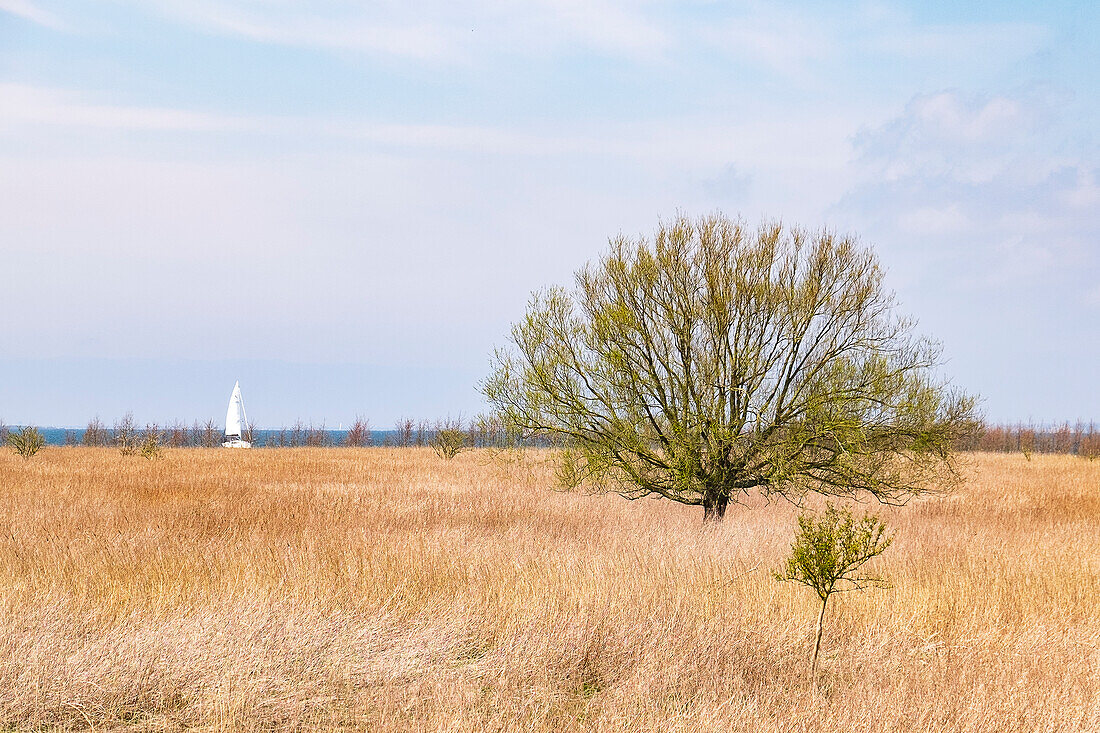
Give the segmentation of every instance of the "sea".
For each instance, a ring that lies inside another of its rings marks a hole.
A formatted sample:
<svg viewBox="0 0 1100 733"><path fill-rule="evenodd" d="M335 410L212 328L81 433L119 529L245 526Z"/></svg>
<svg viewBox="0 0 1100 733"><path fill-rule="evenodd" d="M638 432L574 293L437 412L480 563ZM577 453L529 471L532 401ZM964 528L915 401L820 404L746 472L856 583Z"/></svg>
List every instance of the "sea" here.
<svg viewBox="0 0 1100 733"><path fill-rule="evenodd" d="M83 444L84 428L69 428L47 427L39 429L45 437L47 445L58 446L77 444ZM272 447L280 444L279 438L292 431L288 429L272 429L266 430L256 429L256 447ZM325 429L325 440L320 444L326 447L331 446L341 446L346 442L348 430L331 430ZM389 430L383 431L371 430L372 444L377 446L394 445L395 441L396 431ZM9 430L18 430L23 426L7 426Z"/></svg>

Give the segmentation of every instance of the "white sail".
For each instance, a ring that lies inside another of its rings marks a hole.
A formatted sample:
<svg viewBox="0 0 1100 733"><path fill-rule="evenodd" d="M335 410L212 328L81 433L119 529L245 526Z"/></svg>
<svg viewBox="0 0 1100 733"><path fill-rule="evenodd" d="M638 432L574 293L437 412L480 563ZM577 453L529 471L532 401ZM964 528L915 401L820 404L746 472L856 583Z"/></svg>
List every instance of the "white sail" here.
<svg viewBox="0 0 1100 733"><path fill-rule="evenodd" d="M239 382L237 382L234 388L228 404L225 426L226 441L224 445L236 447L241 444L248 445L243 439L245 435L244 431L247 425Z"/></svg>
<svg viewBox="0 0 1100 733"><path fill-rule="evenodd" d="M235 386L229 401L228 406L225 424L225 434L227 438L232 437L239 438L242 434L242 398L239 383L238 381Z"/></svg>

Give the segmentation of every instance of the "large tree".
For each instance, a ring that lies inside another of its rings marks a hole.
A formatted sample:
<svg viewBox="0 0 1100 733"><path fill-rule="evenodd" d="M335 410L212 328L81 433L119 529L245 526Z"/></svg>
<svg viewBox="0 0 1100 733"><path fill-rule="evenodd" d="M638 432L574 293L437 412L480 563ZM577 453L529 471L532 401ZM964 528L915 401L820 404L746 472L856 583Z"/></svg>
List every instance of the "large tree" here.
<svg viewBox="0 0 1100 733"><path fill-rule="evenodd" d="M509 425L525 433L554 436L565 448L559 476L567 486L614 491L632 499L654 495L704 508L704 520L721 520L728 505L755 491L797 500L812 492L837 496L871 495L886 503L900 503L915 495L951 486L959 477L954 445L976 427L975 400L952 388L938 373L940 349L935 342L913 335L913 322L896 314L894 294L884 289L882 271L873 252L851 237L766 223L755 229L718 215L692 220L682 217L659 227L653 239L617 237L603 257L577 273L575 289L552 288L534 295L524 318L512 328L512 347L496 350L493 371L481 388Z"/></svg>

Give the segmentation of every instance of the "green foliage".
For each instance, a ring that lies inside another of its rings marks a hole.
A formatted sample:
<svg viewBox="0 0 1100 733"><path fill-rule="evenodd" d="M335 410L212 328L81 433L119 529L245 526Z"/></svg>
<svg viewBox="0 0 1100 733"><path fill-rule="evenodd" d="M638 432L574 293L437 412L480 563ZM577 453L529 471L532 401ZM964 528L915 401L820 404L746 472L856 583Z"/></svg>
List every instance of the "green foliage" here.
<svg viewBox="0 0 1100 733"><path fill-rule="evenodd" d="M26 460L33 456L45 446L45 436L35 427L28 426L20 430L8 432L6 440L16 453Z"/></svg>
<svg viewBox="0 0 1100 733"><path fill-rule="evenodd" d="M141 446L140 453L142 457L150 460L159 459L161 456L161 448L158 436L155 432L147 432L146 436Z"/></svg>
<svg viewBox="0 0 1100 733"><path fill-rule="evenodd" d="M568 486L614 491L633 499L653 495L704 507L704 518L720 519L727 505L752 492L796 498L811 492L851 498L865 492L884 502L900 503L915 495L952 486L959 478L954 446L977 427L974 399L954 390L936 374L940 353L937 343L913 335L913 322L894 314L894 296L883 288L883 274L872 251L850 237L765 224L754 230L718 215L695 220L682 217L660 227L652 240L616 237L605 257L577 273L575 289L553 288L534 295L524 318L512 328L513 348L499 349L482 390L510 428L525 436L553 436L566 447L560 479Z"/></svg>
<svg viewBox="0 0 1100 733"><path fill-rule="evenodd" d="M814 590L821 602L811 673L815 678L821 642L826 606L831 595L835 593L886 585L882 578L858 573L860 569L867 561L882 554L893 541L887 534L885 524L875 516L867 515L856 519L848 509L837 509L829 503L821 519L805 511L798 518L799 529L795 537L785 568L774 576L779 580L800 583Z"/></svg>
<svg viewBox="0 0 1100 733"><path fill-rule="evenodd" d="M436 453L441 457L448 460L452 459L460 452L466 448L467 434L464 430L453 428L445 428L437 431L431 444Z"/></svg>
<svg viewBox="0 0 1100 733"><path fill-rule="evenodd" d="M805 511L798 518L799 527L785 569L775 575L779 580L796 582L811 587L823 602L833 593L884 584L880 578L857 574L858 569L869 560L882 554L892 542L892 537L887 536L885 524L875 516L869 515L856 519L848 509L838 509L829 503L821 519Z"/></svg>

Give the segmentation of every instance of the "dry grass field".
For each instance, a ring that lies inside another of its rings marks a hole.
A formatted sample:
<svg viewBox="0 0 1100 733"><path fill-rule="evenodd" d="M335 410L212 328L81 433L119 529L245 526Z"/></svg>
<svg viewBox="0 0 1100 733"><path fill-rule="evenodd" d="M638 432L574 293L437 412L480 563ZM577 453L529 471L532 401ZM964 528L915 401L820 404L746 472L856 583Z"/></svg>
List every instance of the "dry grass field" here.
<svg viewBox="0 0 1100 733"><path fill-rule="evenodd" d="M791 543L796 511L786 504L731 508L723 527L703 533L700 508L555 492L545 454L501 458L474 451L447 462L422 449L176 450L157 462L123 457L111 449L50 448L26 463L6 450L0 457L0 729L90 728L235 730L344 729L383 731L1057 731L1100 731L1100 462L1064 456L973 455L968 483L952 495L881 512L898 538L876 565L893 588L840 596L827 623L818 691L806 679L816 608L811 591L770 577Z"/></svg>

